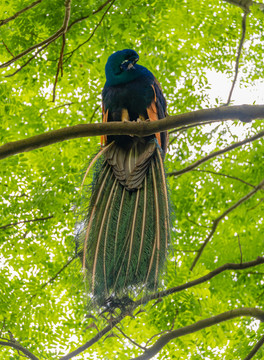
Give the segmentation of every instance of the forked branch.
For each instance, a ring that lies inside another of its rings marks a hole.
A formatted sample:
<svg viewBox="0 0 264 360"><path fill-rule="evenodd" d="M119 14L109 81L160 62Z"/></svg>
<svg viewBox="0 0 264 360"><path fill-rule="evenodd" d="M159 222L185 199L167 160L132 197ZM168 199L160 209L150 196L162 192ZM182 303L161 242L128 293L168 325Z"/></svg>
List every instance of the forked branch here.
<svg viewBox="0 0 264 360"><path fill-rule="evenodd" d="M207 237L201 246L191 266L190 270L193 270L194 267L198 261L204 250L206 246L214 234L218 225L224 217L228 215L228 214L250 198L254 195L256 194L256 192L264 188L264 178L253 190L243 197L238 201L221 214L220 216L213 221L212 229L211 230Z"/></svg>
<svg viewBox="0 0 264 360"><path fill-rule="evenodd" d="M177 329L170 332L161 336L156 342L156 343L145 351L144 354L133 359L134 360L149 360L159 352L167 343L176 338L199 331L212 326L238 317L247 316L253 317L259 320L264 321L264 311L257 308L239 308L241 309L236 309L219 314L210 318L204 319L197 322L191 325L186 326L182 328Z"/></svg>

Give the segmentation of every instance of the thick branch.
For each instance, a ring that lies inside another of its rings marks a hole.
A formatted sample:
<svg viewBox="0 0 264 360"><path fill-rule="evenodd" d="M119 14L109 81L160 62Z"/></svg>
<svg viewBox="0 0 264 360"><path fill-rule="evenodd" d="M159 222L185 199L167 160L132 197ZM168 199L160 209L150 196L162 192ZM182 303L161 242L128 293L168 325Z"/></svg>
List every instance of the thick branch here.
<svg viewBox="0 0 264 360"><path fill-rule="evenodd" d="M219 314L210 318L204 319L197 322L191 325L181 328L174 330L167 334L161 336L152 347L148 348L144 353L144 354L138 357L134 358L134 360L147 360L151 358L159 352L167 343L173 339L189 334L196 332L203 329L237 317L248 316L253 317L262 321L264 321L264 311L257 308L239 308L241 309L236 309Z"/></svg>
<svg viewBox="0 0 264 360"><path fill-rule="evenodd" d="M141 137L146 136L162 131L190 124L200 123L212 119L219 119L223 120L238 119L264 119L264 105L242 105L238 106L222 107L196 111L173 116L168 116L160 121L152 122L119 122L88 124L81 124L49 132L29 138L5 144L0 149L0 159L11 156L15 154L33 150L59 142L75 138L102 135L133 135Z"/></svg>
<svg viewBox="0 0 264 360"><path fill-rule="evenodd" d="M189 288L207 281L224 271L229 270L241 270L259 265L264 263L264 257L259 257L255 260L250 262L236 264L234 263L228 263L214 270L206 275L202 277L182 285L154 294L146 296L132 304L130 311L131 312L123 313L119 316L111 321L111 324L107 326L90 340L86 343L72 352L60 358L59 360L68 360L84 351L100 340L104 335L110 331L128 315L133 311L139 306L147 303L152 300L156 300L174 293L182 291Z"/></svg>
<svg viewBox="0 0 264 360"><path fill-rule="evenodd" d="M213 152L210 154L202 158L190 165L180 170L171 172L168 173L167 176L177 176L188 172L192 170L211 159L217 156L221 155L234 149L241 146L254 141L264 136L264 131L261 131L261 132L249 138L247 138L239 142L233 144L227 147L217 151Z"/></svg>
<svg viewBox="0 0 264 360"><path fill-rule="evenodd" d="M13 341L0 341L0 345L3 346L7 346L15 349L22 352L23 353L29 358L33 360L39 360L39 358L38 358L28 350L18 343L19 342Z"/></svg>
<svg viewBox="0 0 264 360"><path fill-rule="evenodd" d="M243 197L240 200L230 207L225 211L217 218L213 221L212 229L200 248L191 266L190 270L194 270L193 269L200 257L204 249L212 237L215 232L218 225L222 219L232 211L242 204L244 202L254 195L258 191L264 187L264 178L253 190Z"/></svg>
<svg viewBox="0 0 264 360"><path fill-rule="evenodd" d="M237 6L241 8L245 11L248 11L250 6L255 5L253 6L258 6L260 10L263 10L264 8L264 4L262 3L257 2L250 0L223 0L233 5Z"/></svg>

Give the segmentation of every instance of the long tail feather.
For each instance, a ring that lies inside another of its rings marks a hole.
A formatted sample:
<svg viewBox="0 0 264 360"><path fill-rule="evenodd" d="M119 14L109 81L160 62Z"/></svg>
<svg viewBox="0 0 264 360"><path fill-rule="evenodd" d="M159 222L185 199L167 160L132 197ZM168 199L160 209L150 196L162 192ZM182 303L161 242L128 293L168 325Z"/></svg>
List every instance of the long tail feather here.
<svg viewBox="0 0 264 360"><path fill-rule="evenodd" d="M168 245L169 231L169 212L166 182L161 151L156 141L143 143L141 139L126 153L115 144L103 153L103 159L100 166L97 160L97 170L94 176L94 182L87 216L81 223L77 239L83 259L83 266L87 270L90 287L95 302L101 306L109 296L118 296L139 291L143 288L151 290L156 288L159 284L159 276L163 268Z"/></svg>

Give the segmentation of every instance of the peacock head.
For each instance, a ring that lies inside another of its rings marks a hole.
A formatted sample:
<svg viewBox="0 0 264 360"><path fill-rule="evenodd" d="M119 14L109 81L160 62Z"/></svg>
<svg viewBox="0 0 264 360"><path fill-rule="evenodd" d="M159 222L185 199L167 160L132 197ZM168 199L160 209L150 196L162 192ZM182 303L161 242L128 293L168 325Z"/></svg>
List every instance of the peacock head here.
<svg viewBox="0 0 264 360"><path fill-rule="evenodd" d="M105 67L106 80L107 80L106 84L109 86L112 86L121 84L126 83L135 79L141 75L137 70L137 65L135 65L139 58L139 56L134 50L128 49L118 51L114 53L109 57Z"/></svg>

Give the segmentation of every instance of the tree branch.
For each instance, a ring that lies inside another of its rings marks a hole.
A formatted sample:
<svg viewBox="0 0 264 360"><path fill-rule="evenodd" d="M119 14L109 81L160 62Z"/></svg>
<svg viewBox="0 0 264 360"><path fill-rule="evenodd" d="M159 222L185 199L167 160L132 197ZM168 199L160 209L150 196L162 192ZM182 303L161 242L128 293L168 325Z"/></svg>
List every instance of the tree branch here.
<svg viewBox="0 0 264 360"><path fill-rule="evenodd" d="M66 355L61 357L59 360L68 360L76 356L90 347L95 343L99 341L102 337L110 331L127 316L128 316L128 313L122 313L116 318L110 321L112 322L102 330L90 340L86 343L70 353Z"/></svg>
<svg viewBox="0 0 264 360"><path fill-rule="evenodd" d="M131 314L137 307L147 303L152 300L156 300L174 293L182 291L189 288L207 281L224 271L229 270L241 270L256 266L264 263L264 257L258 257L256 260L240 264L230 263L225 264L202 277L179 286L154 294L145 296L132 304L129 311L122 313L116 318L111 320L111 324L107 326L91 339L86 343L72 352L60 358L59 360L68 360L84 351L100 340L102 337L110 331L127 316Z"/></svg>
<svg viewBox="0 0 264 360"><path fill-rule="evenodd" d="M62 39L62 45L61 49L60 56L58 63L57 68L55 79L53 87L53 97L52 101L55 102L56 92L56 87L58 80L59 72L61 68L61 72L63 72L63 60L64 50L66 42L65 34L64 32Z"/></svg>
<svg viewBox="0 0 264 360"><path fill-rule="evenodd" d="M231 99L235 85L237 80L239 65L240 58L243 45L245 39L246 29L246 21L249 10L247 9L248 10L244 10L244 12L242 20L242 33L238 49L237 53L235 69L235 73L233 81L228 98L227 103L223 105L226 106L230 104Z"/></svg>
<svg viewBox="0 0 264 360"><path fill-rule="evenodd" d="M227 263L217 268L205 275L199 278L178 286L153 294L145 296L134 303L135 308L140 305L148 303L149 301L159 299L167 296L187 289L205 282L209 280L223 272L227 270L242 270L264 264L264 255L263 257L259 257L255 260L249 262L241 263Z"/></svg>
<svg viewBox="0 0 264 360"><path fill-rule="evenodd" d="M218 225L222 219L232 211L242 204L244 202L254 195L258 191L263 188L264 184L264 178L253 190L243 197L240 200L230 207L225 211L217 218L213 221L212 229L200 248L191 266L190 270L192 271L194 267L199 259L204 249L212 237L215 232Z"/></svg>
<svg viewBox="0 0 264 360"><path fill-rule="evenodd" d="M71 0L66 0L65 3L65 14L62 26L61 27L58 31L51 36L45 40L41 42L30 47L16 56L12 59L0 65L0 68L4 68L7 67L19 59L31 52L37 48L42 47L47 44L49 44L54 41L63 34L64 34L67 29L68 24L70 15L70 6Z"/></svg>
<svg viewBox="0 0 264 360"><path fill-rule="evenodd" d="M103 21L108 12L112 6L114 4L115 0L111 0L110 4L102 16L100 20L96 26L95 27L91 34L87 40L80 44L73 50L69 53L65 54L66 55L70 54L69 55L65 60L65 62L69 60L74 53L75 52L82 46L90 41L94 35L96 31Z"/></svg>
<svg viewBox="0 0 264 360"><path fill-rule="evenodd" d="M41 289L45 288L48 284L52 283L58 276L61 272L65 270L76 258L77 257L74 257L72 258L65 264L64 265L56 274L45 283L41 286Z"/></svg>
<svg viewBox="0 0 264 360"><path fill-rule="evenodd" d="M217 156L221 155L234 149L241 146L254 141L264 136L264 131L261 131L261 132L249 138L247 138L239 142L233 144L227 147L217 151L213 152L210 154L202 158L190 165L180 170L167 173L167 176L176 176L181 175L188 172L192 170L211 159Z"/></svg>
<svg viewBox="0 0 264 360"><path fill-rule="evenodd" d="M245 360L249 360L253 358L253 357L262 346L263 346L264 342L264 335L257 343L251 351L244 359Z"/></svg>
<svg viewBox="0 0 264 360"><path fill-rule="evenodd" d="M21 345L16 341L0 341L0 345L3 346L7 346L15 349L22 352L23 353L29 358L33 360L39 360L39 358L37 357L28 350Z"/></svg>
<svg viewBox="0 0 264 360"><path fill-rule="evenodd" d="M247 182L240 178L230 175L218 172L216 172L209 170L196 169L192 171L201 172L213 174L219 176L221 176L236 180L241 182L253 188L255 188L255 185L252 184Z"/></svg>
<svg viewBox="0 0 264 360"><path fill-rule="evenodd" d="M107 123L85 124L81 124L52 131L39 135L13 142L8 143L0 147L0 159L20 153L47 146L59 142L71 139L83 137L103 135L133 135L141 137L150 135L162 131L189 124L200 123L209 119L220 119L223 121L233 119L264 119L264 105L241 105L239 106L232 106L201 110L173 116L168 116L162 120L150 122L115 122Z"/></svg>
<svg viewBox="0 0 264 360"><path fill-rule="evenodd" d="M2 20L0 20L0 26L2 26L12 20L13 20L26 11L34 7L38 4L42 2L42 0L38 0L36 1L19 11L12 16L6 19Z"/></svg>
<svg viewBox="0 0 264 360"><path fill-rule="evenodd" d="M68 26L68 30L70 30L71 27L77 23L78 23L82 21L87 19L88 18L92 15L94 15L102 10L106 5L112 1L113 0L107 0L106 2L101 5L98 9L93 11L92 13L75 20Z"/></svg>
<svg viewBox="0 0 264 360"><path fill-rule="evenodd" d="M116 329L127 339L134 345L142 349L142 350L146 350L146 347L144 347L139 344L132 339L123 332L120 328L121 327L116 326Z"/></svg>
<svg viewBox="0 0 264 360"><path fill-rule="evenodd" d="M248 138L226 147L226 148L216 151L215 151L199 160L196 161L190 165L180 170L167 173L167 176L176 176L184 174L194 169L207 161L212 159L217 156L224 154L229 151L236 149L238 147L254 141L264 136L264 131L261 131L261 132L249 138Z"/></svg>
<svg viewBox="0 0 264 360"><path fill-rule="evenodd" d="M32 57L31 57L22 65L14 72L10 74L4 76L7 77L11 77L15 75L19 72L26 66L41 52L47 47L49 46L49 43L47 43L35 52Z"/></svg>
<svg viewBox="0 0 264 360"><path fill-rule="evenodd" d="M50 219L54 217L53 215L46 217L38 218L27 220L23 220L13 223L5 224L7 225L0 226L0 230L2 230L9 227L18 225L19 224L34 222L38 221L42 221Z"/></svg>
<svg viewBox="0 0 264 360"><path fill-rule="evenodd" d="M257 308L239 308L241 309L236 309L219 314L210 318L204 319L197 322L191 325L186 326L182 328L177 329L167 334L163 335L157 340L155 344L146 350L143 355L134 358L134 360L148 360L158 353L165 345L173 339L189 334L196 332L203 329L223 322L229 320L233 319L237 317L248 316L253 317L262 321L264 321L264 311Z"/></svg>
<svg viewBox="0 0 264 360"><path fill-rule="evenodd" d="M8 47L4 41L3 39L2 42L8 53L13 57L14 57L13 53L10 51Z"/></svg>

